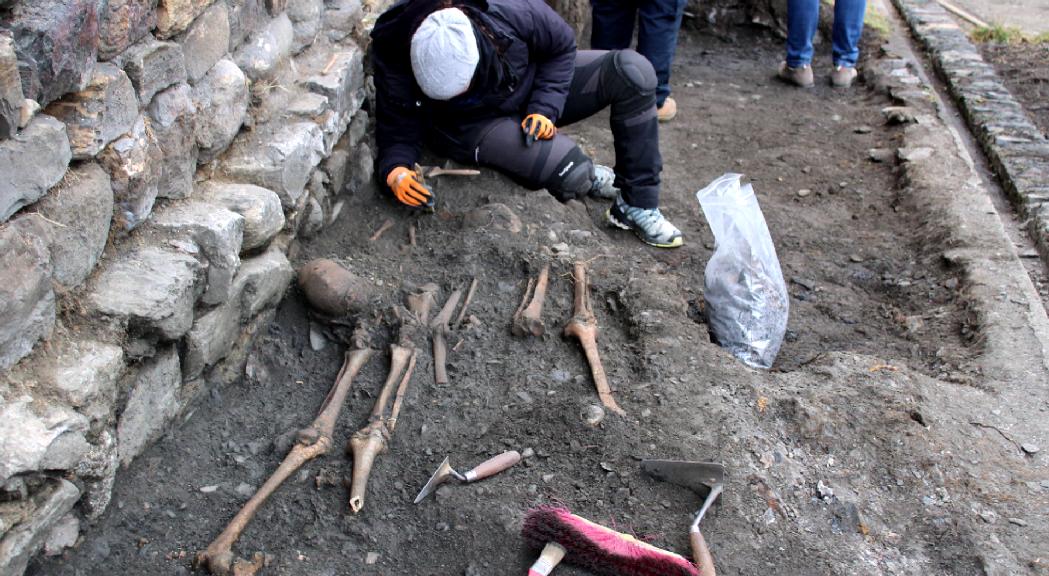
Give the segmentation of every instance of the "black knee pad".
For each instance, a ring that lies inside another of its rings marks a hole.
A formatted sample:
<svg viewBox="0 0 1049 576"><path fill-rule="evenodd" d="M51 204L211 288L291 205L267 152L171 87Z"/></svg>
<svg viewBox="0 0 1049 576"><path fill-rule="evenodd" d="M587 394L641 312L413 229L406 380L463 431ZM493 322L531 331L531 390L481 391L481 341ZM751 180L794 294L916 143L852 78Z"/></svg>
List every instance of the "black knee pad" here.
<svg viewBox="0 0 1049 576"><path fill-rule="evenodd" d="M643 94L650 94L655 92L658 82L654 68L649 60L634 50L627 49L616 51L613 56L613 60L617 74L627 86Z"/></svg>
<svg viewBox="0 0 1049 576"><path fill-rule="evenodd" d="M558 164L544 184L545 188L559 200L563 202L577 198L584 197L589 193L593 180L594 170L592 160L577 146L573 146Z"/></svg>

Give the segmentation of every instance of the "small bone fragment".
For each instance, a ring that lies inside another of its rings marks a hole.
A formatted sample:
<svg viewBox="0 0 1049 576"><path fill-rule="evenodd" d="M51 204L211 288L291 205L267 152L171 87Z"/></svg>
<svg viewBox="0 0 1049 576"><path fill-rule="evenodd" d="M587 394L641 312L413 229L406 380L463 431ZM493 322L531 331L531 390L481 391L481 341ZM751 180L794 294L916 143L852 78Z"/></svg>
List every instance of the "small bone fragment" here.
<svg viewBox="0 0 1049 576"><path fill-rule="evenodd" d="M564 335L570 337L576 337L580 342L588 361L599 397L603 405L608 409L620 415L625 415L625 411L618 406L612 394L598 351L596 341L598 330L597 322L592 310L589 300L585 262L577 261L574 265L573 274L575 286L574 297L574 315L564 328Z"/></svg>
<svg viewBox="0 0 1049 576"><path fill-rule="evenodd" d="M431 321L430 326L432 332L435 381L438 385L443 385L449 382L446 370L447 347L446 338L449 331L448 323L461 296L461 289L456 289L449 297L439 314Z"/></svg>
<svg viewBox="0 0 1049 576"><path fill-rule="evenodd" d="M310 426L299 431L296 443L277 469L233 518L222 533L203 551L196 554L195 565L203 567L216 576L251 576L263 566L263 554L256 553L252 561L235 560L231 548L261 506L277 488L307 462L328 452L331 447L336 420L354 379L374 351L365 344L363 336L358 335L357 347L346 353L344 363L317 416Z"/></svg>
<svg viewBox="0 0 1049 576"><path fill-rule="evenodd" d="M430 311L436 303L436 294L439 289L438 285L434 283L428 283L420 287L420 292L408 295L407 300L407 307L416 317L421 325L428 325Z"/></svg>
<svg viewBox="0 0 1049 576"><path fill-rule="evenodd" d="M376 456L386 451L392 432L389 426L391 421L386 416L386 408L395 387L400 380L399 393L403 398L403 389L407 386L415 361L415 353L414 349L392 343L391 348L391 364L390 371L372 410L368 423L354 434L346 447L353 453L353 468L349 504L352 512L357 513L363 508L367 485ZM390 417L395 425L397 415L393 413ZM395 401L395 409L399 412L400 404Z"/></svg>
<svg viewBox="0 0 1049 576"><path fill-rule="evenodd" d="M378 240L382 235L384 233L391 228L394 224L393 219L386 219L383 223L373 234L369 239L369 242L374 242Z"/></svg>
<svg viewBox="0 0 1049 576"><path fill-rule="evenodd" d="M471 302L477 286L477 280L475 276L471 281L471 282L462 307L454 322L453 321L452 326L457 327L461 326L463 320L467 309Z"/></svg>
<svg viewBox="0 0 1049 576"><path fill-rule="evenodd" d="M544 335L545 329L541 316L545 299L549 273L549 264L545 264L536 282L531 302L524 309L520 309L513 317L512 332L515 336L525 336L529 334L537 337Z"/></svg>

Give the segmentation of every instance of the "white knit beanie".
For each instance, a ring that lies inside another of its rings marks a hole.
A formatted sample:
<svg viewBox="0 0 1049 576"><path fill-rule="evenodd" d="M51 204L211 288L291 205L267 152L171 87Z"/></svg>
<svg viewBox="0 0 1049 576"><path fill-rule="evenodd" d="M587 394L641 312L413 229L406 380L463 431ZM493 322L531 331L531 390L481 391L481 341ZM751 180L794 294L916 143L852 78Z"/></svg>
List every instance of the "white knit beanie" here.
<svg viewBox="0 0 1049 576"><path fill-rule="evenodd" d="M422 91L430 98L436 100L448 100L465 92L470 85L479 61L478 47L471 22L464 12L457 8L448 8L434 12L425 19L411 39L411 62L414 75Z"/></svg>

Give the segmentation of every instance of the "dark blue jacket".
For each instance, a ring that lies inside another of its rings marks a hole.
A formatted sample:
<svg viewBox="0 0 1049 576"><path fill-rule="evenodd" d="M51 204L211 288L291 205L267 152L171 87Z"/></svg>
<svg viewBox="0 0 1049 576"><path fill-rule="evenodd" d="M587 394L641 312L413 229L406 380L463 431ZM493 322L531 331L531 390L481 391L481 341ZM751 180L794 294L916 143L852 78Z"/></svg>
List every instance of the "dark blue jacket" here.
<svg viewBox="0 0 1049 576"><path fill-rule="evenodd" d="M391 170L398 166L411 167L418 160L427 124L450 127L488 117L539 113L556 122L563 109L573 74L576 48L574 32L562 18L541 0L402 0L381 15L372 31L372 59L376 92L376 141L378 148L378 174L383 181ZM477 28L483 28L482 62L466 97L445 102L428 99L416 83L411 67L410 46L412 35L425 17L450 4L467 12Z"/></svg>

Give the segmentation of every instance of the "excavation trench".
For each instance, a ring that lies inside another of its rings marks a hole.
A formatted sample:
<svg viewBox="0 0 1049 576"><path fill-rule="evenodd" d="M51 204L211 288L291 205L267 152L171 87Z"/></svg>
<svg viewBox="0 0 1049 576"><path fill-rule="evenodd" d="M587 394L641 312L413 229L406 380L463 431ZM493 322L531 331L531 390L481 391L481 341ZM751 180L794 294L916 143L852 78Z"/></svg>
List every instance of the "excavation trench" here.
<svg viewBox="0 0 1049 576"><path fill-rule="evenodd" d="M638 472L641 457L724 461L730 471L722 502L702 523L718 565L726 574L787 573L907 573L929 565L950 573L968 573L980 561L972 546L982 530L971 518L922 503L964 489L942 454L953 437L924 424L941 421L931 390L979 387L973 363L980 342L959 299L959 280L943 261L941 239L918 235L922 222L898 184L893 162L872 162L869 149L899 146L899 129L887 125L881 111L892 102L862 85L848 91L792 89L771 78L781 53L780 41L741 28L728 40L689 32L682 39L673 75L680 116L660 129L664 164L663 211L686 235L684 248L661 252L603 224L604 205L598 202L560 204L543 191L527 192L494 173L434 177L438 208L435 215L409 214L374 189L350 198L337 223L294 255L297 266L315 257L335 258L373 284L375 296L367 305L374 356L359 373L337 423L331 453L308 463L268 500L233 548L241 558L259 550L272 556L264 574L500 575L525 572L535 551L524 548L518 534L525 510L538 504L563 503L579 514L686 554L688 520L700 503L692 492L653 482ZM308 309L300 293L292 290L253 350L243 380L213 395L118 478L111 508L65 557L35 561L29 574L188 574L193 555L207 546L284 457L300 429L312 421L338 372L355 318L332 323ZM772 372L750 370L710 342L701 312L704 267L714 243L693 194L727 171L744 173L755 189L778 249L792 301L788 337ZM429 281L440 286L433 314L455 289L465 292L474 277L478 285L466 317L446 333L448 385L437 385L429 342L416 342L419 360L387 452L375 461L363 510L350 514L346 486L352 462L340 449L366 423L389 368L389 345L399 338L394 308ZM601 358L623 417L608 411L596 427L586 420L600 402L579 343L560 334L573 313L572 264L585 260ZM463 470L507 449L526 453L522 465L472 485L447 484L417 506L412 500L445 455ZM549 262L543 336L512 336L511 321L529 281ZM613 161L606 115L566 129L600 162ZM829 70L829 54L822 50L819 64ZM387 218L393 225L370 241ZM584 574L568 566L557 573Z"/></svg>

